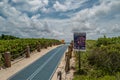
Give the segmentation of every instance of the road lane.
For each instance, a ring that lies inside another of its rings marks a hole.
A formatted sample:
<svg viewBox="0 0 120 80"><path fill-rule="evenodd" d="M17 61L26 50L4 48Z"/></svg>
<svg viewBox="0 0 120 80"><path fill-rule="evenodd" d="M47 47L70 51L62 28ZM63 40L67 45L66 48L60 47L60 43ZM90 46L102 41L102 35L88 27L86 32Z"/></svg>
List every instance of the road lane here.
<svg viewBox="0 0 120 80"><path fill-rule="evenodd" d="M63 45L61 46L60 46L52 50L42 57L37 60L33 63L28 66L19 72L15 74L15 75L8 79L9 80L47 80L51 79L51 77L53 73L61 58L67 48L67 45Z"/></svg>

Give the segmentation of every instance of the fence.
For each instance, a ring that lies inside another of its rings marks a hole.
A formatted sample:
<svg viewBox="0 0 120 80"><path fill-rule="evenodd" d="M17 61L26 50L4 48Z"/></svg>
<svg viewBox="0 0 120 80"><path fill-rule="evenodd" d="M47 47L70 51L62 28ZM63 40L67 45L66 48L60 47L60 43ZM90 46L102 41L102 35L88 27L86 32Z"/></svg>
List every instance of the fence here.
<svg viewBox="0 0 120 80"><path fill-rule="evenodd" d="M32 52L36 50L38 52L40 52L42 48L48 49L46 48L48 47L52 47L52 45L46 45L42 47L41 46L39 43L38 45L31 49L31 47L30 46L26 46L26 49L22 51L18 54L16 54L12 53L15 55L10 55L12 54L8 51L0 55L0 71L2 67L3 68L5 68L12 67L10 66L24 59L25 58L30 58L31 51ZM53 43L53 45L54 45L54 44Z"/></svg>

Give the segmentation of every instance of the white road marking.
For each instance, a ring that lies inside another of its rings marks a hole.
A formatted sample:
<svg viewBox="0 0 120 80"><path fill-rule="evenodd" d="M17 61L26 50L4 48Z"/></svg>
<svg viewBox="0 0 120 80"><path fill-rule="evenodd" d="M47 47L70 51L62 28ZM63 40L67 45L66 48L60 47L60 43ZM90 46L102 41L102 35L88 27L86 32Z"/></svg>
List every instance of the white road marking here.
<svg viewBox="0 0 120 80"><path fill-rule="evenodd" d="M45 63L40 67L32 74L25 80L32 80L42 69L42 67L43 69L45 65L54 57L57 53L58 52L63 48L63 46L57 50Z"/></svg>
<svg viewBox="0 0 120 80"><path fill-rule="evenodd" d="M64 55L64 53L61 58L57 64L56 69L55 67L54 71L50 77L49 80L51 80L52 77L55 72L55 71L60 63L61 60Z"/></svg>

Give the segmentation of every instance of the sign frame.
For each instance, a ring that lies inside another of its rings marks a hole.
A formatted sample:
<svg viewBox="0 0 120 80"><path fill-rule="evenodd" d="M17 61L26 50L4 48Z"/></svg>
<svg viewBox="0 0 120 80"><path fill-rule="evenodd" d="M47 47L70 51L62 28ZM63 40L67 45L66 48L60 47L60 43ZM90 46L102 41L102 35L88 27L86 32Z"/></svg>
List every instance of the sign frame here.
<svg viewBox="0 0 120 80"><path fill-rule="evenodd" d="M74 32L73 39L74 44L73 47L74 45L74 50L77 51L86 51L86 32Z"/></svg>

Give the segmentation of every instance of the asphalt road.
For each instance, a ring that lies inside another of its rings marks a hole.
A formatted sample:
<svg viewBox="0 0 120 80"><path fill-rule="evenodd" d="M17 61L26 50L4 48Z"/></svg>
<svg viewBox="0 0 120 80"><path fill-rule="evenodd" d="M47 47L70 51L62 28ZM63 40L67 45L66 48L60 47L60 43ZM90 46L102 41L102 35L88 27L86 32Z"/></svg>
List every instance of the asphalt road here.
<svg viewBox="0 0 120 80"><path fill-rule="evenodd" d="M33 63L28 66L14 75L7 80L51 80L52 76L54 73L54 72L56 69L63 55L67 48L67 45L64 45L60 46L52 50L42 57L37 60Z"/></svg>

